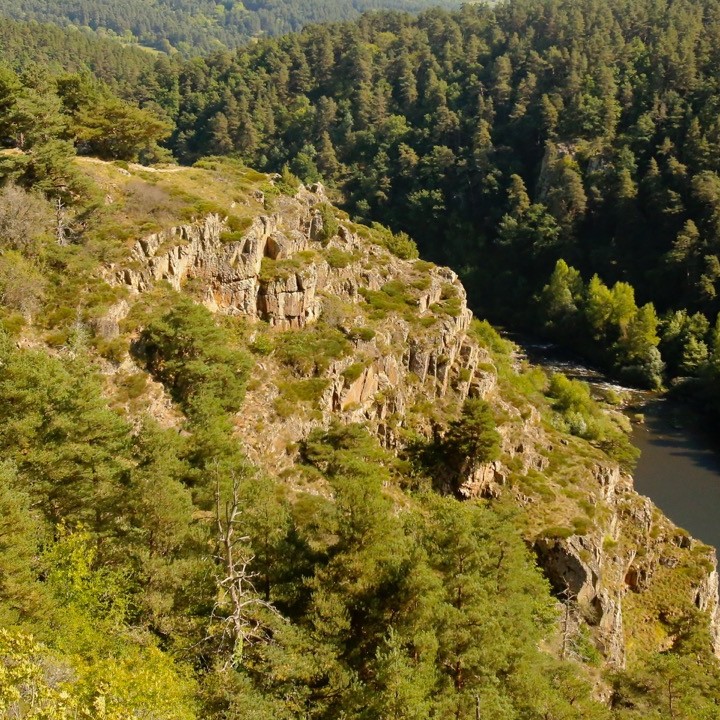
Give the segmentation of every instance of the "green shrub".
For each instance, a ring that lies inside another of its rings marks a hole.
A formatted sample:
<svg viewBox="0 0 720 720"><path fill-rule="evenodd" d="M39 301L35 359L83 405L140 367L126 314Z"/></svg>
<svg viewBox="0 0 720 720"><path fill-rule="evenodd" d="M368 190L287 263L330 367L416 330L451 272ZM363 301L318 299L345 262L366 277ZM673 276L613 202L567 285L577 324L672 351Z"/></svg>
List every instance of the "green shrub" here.
<svg viewBox="0 0 720 720"><path fill-rule="evenodd" d="M116 363L121 363L126 357L128 353L128 341L124 338L118 337L110 340L106 340L102 338L95 338L94 343L97 350L100 355L109 360Z"/></svg>
<svg viewBox="0 0 720 720"><path fill-rule="evenodd" d="M431 284L431 280L429 276L424 276L416 280L411 283L412 287L418 290L427 290Z"/></svg>
<svg viewBox="0 0 720 720"><path fill-rule="evenodd" d="M296 194L301 183L300 179L291 172L288 165L286 163L282 169L280 179L275 181L275 187L283 194L293 196Z"/></svg>
<svg viewBox="0 0 720 720"><path fill-rule="evenodd" d="M251 366L251 360L245 353L233 348L228 330L217 325L211 313L203 306L183 297L171 310L160 317L153 319L141 334L141 341L148 370L167 386L174 398L183 405L186 412L193 410L194 401L202 397L204 403L215 404L224 411L236 412L242 403L246 382Z"/></svg>
<svg viewBox="0 0 720 720"><path fill-rule="evenodd" d="M387 313L394 312L404 314L410 307L414 307L416 303L415 299L407 293L406 287L400 280L395 280L387 283L378 291L361 289L360 293L371 308L376 312L373 313L379 317L385 317Z"/></svg>
<svg viewBox="0 0 720 720"><path fill-rule="evenodd" d="M394 255L402 259L409 260L418 258L419 253L416 244L406 233L402 232L395 234L388 228L374 221L371 226L372 230L371 237L374 242L384 247Z"/></svg>
<svg viewBox="0 0 720 720"><path fill-rule="evenodd" d="M232 214L227 217L226 222L229 230L232 232L245 232L253 223L253 217L241 217Z"/></svg>
<svg viewBox="0 0 720 720"><path fill-rule="evenodd" d="M500 453L500 436L496 429L496 423L490 406L486 401L479 398L471 398L464 401L460 418L450 423L448 431L444 439L447 454L460 458L467 458L474 462L483 463L496 460Z"/></svg>
<svg viewBox="0 0 720 720"><path fill-rule="evenodd" d="M582 535L587 534L592 527L592 521L587 517L583 516L579 516L572 519L572 523L575 534Z"/></svg>
<svg viewBox="0 0 720 720"><path fill-rule="evenodd" d="M326 260L330 266L335 269L341 269L347 267L355 260L355 256L352 254L341 250L337 248L330 248L326 254Z"/></svg>
<svg viewBox="0 0 720 720"><path fill-rule="evenodd" d="M119 386L124 397L129 400L134 400L141 396L144 392L147 386L147 382L148 376L144 373L140 372L138 373L134 373L125 377L120 381Z"/></svg>
<svg viewBox="0 0 720 720"><path fill-rule="evenodd" d="M287 278L299 272L317 257L316 252L308 250L299 252L290 257L277 260L267 257L262 258L259 277L261 281L266 283Z"/></svg>
<svg viewBox="0 0 720 720"><path fill-rule="evenodd" d="M367 367L367 362L356 362L349 366L341 373L345 381L349 384L353 382L359 378Z"/></svg>
<svg viewBox="0 0 720 720"><path fill-rule="evenodd" d="M457 288L451 283L444 283L441 289L441 299L446 300L457 297L458 293Z"/></svg>
<svg viewBox="0 0 720 720"><path fill-rule="evenodd" d="M322 221L322 231L319 239L324 243L328 241L338 233L339 227L337 220L334 214L334 209L327 203L321 203L318 208L319 213Z"/></svg>
<svg viewBox="0 0 720 720"><path fill-rule="evenodd" d="M68 329L62 329L45 334L45 342L51 347L63 347L69 342L70 332Z"/></svg>
<svg viewBox="0 0 720 720"><path fill-rule="evenodd" d="M487 320L472 319L470 330L471 335L480 345L489 350L496 356L509 356L512 352L514 345L509 341L504 339Z"/></svg>
<svg viewBox="0 0 720 720"><path fill-rule="evenodd" d="M353 328L348 332L347 337L351 340L355 341L360 340L367 342L373 340L376 335L376 331L371 328L367 327L362 327L360 328Z"/></svg>
<svg viewBox="0 0 720 720"><path fill-rule="evenodd" d="M428 272L436 267L434 263L419 259L414 262L413 266L416 271L420 272Z"/></svg>
<svg viewBox="0 0 720 720"><path fill-rule="evenodd" d="M249 345L251 351L256 354L263 356L269 355L274 350L274 344L271 338L265 335L259 334L255 338Z"/></svg>
<svg viewBox="0 0 720 720"><path fill-rule="evenodd" d="M462 309L462 303L459 297L452 297L437 303L433 303L430 307L430 310L434 313L440 315L442 314L457 318L460 314Z"/></svg>
<svg viewBox="0 0 720 720"><path fill-rule="evenodd" d="M559 413L561 429L593 442L626 470L632 470L639 456L639 450L632 445L628 435L630 428L623 415L615 417L604 412L593 398L586 383L569 379L560 373L556 373L551 377L548 393L553 401L553 408Z"/></svg>
<svg viewBox="0 0 720 720"><path fill-rule="evenodd" d="M552 526L542 530L539 534L540 537L550 539L566 539L572 536L574 533L573 529L559 526Z"/></svg>
<svg viewBox="0 0 720 720"><path fill-rule="evenodd" d="M25 319L23 315L19 313L10 312L2 315L0 319L0 328L10 336L15 336L20 333L25 324Z"/></svg>
<svg viewBox="0 0 720 720"><path fill-rule="evenodd" d="M278 336L276 346L276 353L279 360L292 369L298 374L307 376L316 373L321 373L325 371L331 361L347 354L350 349L350 344L346 337L338 330L320 322L315 327L302 330L285 332Z"/></svg>
<svg viewBox="0 0 720 720"><path fill-rule="evenodd" d="M298 403L305 403L309 404L313 407L317 407L318 404L329 384L329 380L322 378L307 378L309 379L298 380L280 383L278 387L280 393L274 404L275 411L282 417L288 417L293 414L295 407Z"/></svg>
<svg viewBox="0 0 720 720"><path fill-rule="evenodd" d="M228 216L228 230L224 231L220 234L220 242L227 244L243 240L252 224L253 219L249 217L243 218L239 218L236 216Z"/></svg>

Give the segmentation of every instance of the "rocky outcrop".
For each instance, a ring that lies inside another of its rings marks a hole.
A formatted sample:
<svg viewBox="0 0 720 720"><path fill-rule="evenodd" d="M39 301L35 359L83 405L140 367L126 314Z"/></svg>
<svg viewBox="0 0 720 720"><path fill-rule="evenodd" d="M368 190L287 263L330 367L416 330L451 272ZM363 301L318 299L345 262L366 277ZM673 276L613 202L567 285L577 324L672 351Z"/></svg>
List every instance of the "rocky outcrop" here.
<svg viewBox="0 0 720 720"><path fill-rule="evenodd" d="M222 242L227 229L218 215L210 215L201 222L174 227L139 240L133 248L128 266L111 270L111 279L137 292L147 291L160 281L165 281L178 291L190 279L200 279L206 289L204 301L211 309L263 319L278 325L300 326L316 318L317 312L316 294L318 276L316 272L292 271L284 277L263 279L261 275L263 259L281 261L308 247L309 239L301 230L311 223L312 215L308 207L308 218L292 216L299 224L287 227L287 216L278 214L256 217L240 241Z"/></svg>
<svg viewBox="0 0 720 720"><path fill-rule="evenodd" d="M191 224L174 227L138 240L132 249L130 263L108 270L110 281L127 286L134 293L143 293L163 280L179 291L192 279L203 289L202 300L212 311L259 319L279 328L301 328L331 314L339 302L352 306L364 304L363 291L378 291L393 280L407 286L414 281L412 318L397 317L373 322L374 337L366 341L355 337L353 354L331 364L326 374L327 388L319 404L325 425L334 416L349 422L370 422L387 444L396 443L395 423L402 425L405 414L418 397L442 398L452 389L460 400L469 394L485 395L494 387L495 373L477 372L479 364L490 359L466 334L473 314L467 308L464 288L450 269L426 265L419 273L410 261L400 260L341 225L336 236L322 243L322 218L316 207L327 200L321 185L302 188L294 198L278 197L273 214L255 217L241 238L228 234L223 219L215 214ZM291 443L299 440L306 428L295 420L274 424L273 433ZM457 300L456 311L450 314L437 313L435 307L449 291ZM351 336L355 320L346 313L334 320ZM116 318L107 316L102 322L108 337L115 333ZM438 315L431 329L420 326L414 321ZM346 370L357 362L362 355L363 369L350 377ZM329 263L327 257L332 250L342 254L343 262ZM272 405L271 397L263 396L263 403Z"/></svg>
<svg viewBox="0 0 720 720"><path fill-rule="evenodd" d="M516 407L498 391L497 375L489 353L468 334L472 316L467 307L465 291L452 270L401 260L356 234L351 223L341 224L335 238L326 239L317 205L326 200L321 186L301 190L295 198L277 198L273 213L254 218L243 235L228 234L224 220L216 215L140 239L133 248L129 264L108 269L109 280L141 294L163 280L179 290L193 279L204 303L213 311L264 320L274 327L302 329L322 319L352 340L352 351L322 368L320 396L311 410L281 413L276 409L284 391L278 379L288 372L271 356L258 361L242 414L235 424L251 458L274 472L292 471L296 443L318 426L328 426L332 420L366 424L388 448L401 445L404 427L430 436L435 430L429 408L441 407L452 415L468 395L488 398L504 419L500 426L502 459L475 467L455 490L465 497L497 497L508 492L531 516L544 505L545 498L515 480L539 475L554 483L550 458L558 443L568 442L549 432L535 406ZM647 500L634 492L631 479L612 463L599 460L577 471L577 491L595 511L585 527L573 527L559 536L536 527L530 538L540 563L558 595L572 597L577 617L587 624L609 663L621 667L625 661L624 609L636 595L654 592L658 577L669 564L686 562L692 551L704 555L707 568L684 587L685 601L709 614L716 648L720 649L720 611L715 557L681 534ZM373 315L369 324L367 294L392 286L410 290L411 305L404 311ZM127 305L120 303L95 329L106 338L113 338ZM560 506L558 524L567 523L579 509L570 501ZM442 302L454 298L452 312L443 311ZM561 485L545 492L560 496Z"/></svg>
<svg viewBox="0 0 720 720"><path fill-rule="evenodd" d="M714 650L720 657L720 607L718 601L717 563L714 550L684 535L658 511L650 500L634 492L631 477L621 472L617 466L603 463L593 466L591 474L596 485L588 500L597 503L595 521L588 531L566 537L538 537L532 542L540 564L558 596L571 599L584 622L592 628L596 643L609 663L618 667L625 666L626 646L623 607L635 597L660 595L652 602L663 608L658 617L647 616L642 620L649 625L667 626L666 648L673 643L671 624L664 615L687 612L694 606L707 613ZM677 576L675 606L668 600L661 576L664 568L685 566L686 570ZM643 628L632 628L635 636Z"/></svg>

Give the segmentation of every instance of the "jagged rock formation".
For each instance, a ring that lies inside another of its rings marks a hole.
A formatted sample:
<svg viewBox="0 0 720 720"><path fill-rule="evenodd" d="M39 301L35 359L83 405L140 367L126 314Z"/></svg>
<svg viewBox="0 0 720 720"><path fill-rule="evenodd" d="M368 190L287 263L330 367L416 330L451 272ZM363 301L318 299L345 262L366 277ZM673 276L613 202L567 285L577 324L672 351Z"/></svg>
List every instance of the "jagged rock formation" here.
<svg viewBox="0 0 720 720"><path fill-rule="evenodd" d="M278 472L292 470L294 445L315 427L329 425L332 419L363 423L372 428L389 448L400 445L403 427L428 435L437 430L427 409L428 401L454 412L467 395L486 397L502 412L502 459L474 469L455 490L465 497L495 497L508 492L532 518L543 505L543 497L516 480L535 473L545 476L553 494L563 494L548 460L558 440L544 425L536 408L516 408L502 396L490 354L468 334L471 318L462 284L451 270L399 259L361 237L350 223L340 224L338 235L325 241L318 204L326 201L322 186L312 186L293 198L279 197L272 213L256 217L241 238L227 241L223 219L216 215L141 239L134 245L129 265L109 268L108 279L141 294L163 279L179 290L190 279L203 288L202 301L213 311L262 320L279 329L302 329L324 318L352 339L352 352L329 363L322 373L323 389L313 410L284 415L276 412L276 402L282 398L281 369L273 356L258 361L243 412L237 419L238 433L253 460ZM665 569L702 557L706 570L687 575L686 600L710 615L716 650L720 651L720 611L715 553L683 535L646 499L634 492L631 478L597 454L574 471L573 480L595 512L586 527L558 536L530 523L529 534L539 560L558 594L569 594L609 663L620 666L625 663L626 607L635 608L635 597L653 593ZM392 285L408 291L408 311L372 314L366 295ZM128 306L122 303L101 321L111 337ZM579 504L570 494L563 498L566 526ZM441 305L448 297L456 299L451 313ZM371 317L372 332L362 332Z"/></svg>
<svg viewBox="0 0 720 720"><path fill-rule="evenodd" d="M203 301L211 310L265 321L278 328L301 328L318 320L323 313L333 313L339 301L352 305L364 304L362 290L377 291L396 279L405 283L412 274L423 278L422 286L414 292L413 320L395 316L373 323L373 338L355 337L353 356L331 363L327 373L328 385L320 403L324 425L334 416L348 422L369 422L388 445L396 443L391 418L401 420L418 395L443 398L451 386L461 401L471 392L484 396L494 385L494 374L477 370L480 363L489 361L488 354L468 338L467 332L472 315L466 304L465 289L449 268L430 266L414 273L411 263L400 260L341 225L337 236L323 246L319 240L323 224L316 205L327 200L321 185L301 190L295 198L280 197L274 213L255 218L241 241L223 242L224 222L215 214L199 222L168 229L137 241L131 252L131 264L108 270L109 279L138 293L149 290L156 282L167 281L178 291L190 279L201 281L204 291ZM254 411L245 415L256 423L262 416L273 428L272 455L282 457L287 446L303 437L308 427L304 422L273 423L271 410L277 387L247 398ZM436 316L435 306L449 290L459 299L459 312L441 316L428 331L413 321ZM358 377L350 379L344 373L357 359L362 354L364 366ZM346 310L342 322L349 326L363 323L361 314ZM332 266L325 257L332 249L344 253L342 266ZM125 304L104 318L102 323L114 328Z"/></svg>

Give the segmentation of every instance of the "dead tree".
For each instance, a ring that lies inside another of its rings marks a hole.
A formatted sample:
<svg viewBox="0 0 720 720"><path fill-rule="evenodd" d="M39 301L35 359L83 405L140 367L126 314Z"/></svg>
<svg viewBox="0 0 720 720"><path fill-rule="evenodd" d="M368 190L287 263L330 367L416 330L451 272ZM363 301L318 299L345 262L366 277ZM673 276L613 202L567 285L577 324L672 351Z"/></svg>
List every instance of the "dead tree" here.
<svg viewBox="0 0 720 720"><path fill-rule="evenodd" d="M250 537L241 533L242 511L239 500L239 479L233 475L230 499L223 502L221 498L220 483L216 482L215 497L215 515L217 534L217 551L214 557L218 570L216 577L218 596L212 612L212 620L219 620L222 627L222 641L229 649L229 655L224 668L241 663L245 644L252 642L269 640L268 629L262 618L263 610L279 617L278 612L271 603L261 598L255 588L253 580L260 574L250 569L254 558L250 544Z"/></svg>
<svg viewBox="0 0 720 720"><path fill-rule="evenodd" d="M561 660L566 660L572 643L572 635L575 629L572 625L571 610L571 604L577 600L577 595L571 590L569 585L566 580L565 589L559 594L563 598L564 612L562 639Z"/></svg>
<svg viewBox="0 0 720 720"><path fill-rule="evenodd" d="M55 229L56 241L59 246L63 246L67 245L67 225L65 215L65 206L60 198L57 198L55 205L55 217L56 215Z"/></svg>

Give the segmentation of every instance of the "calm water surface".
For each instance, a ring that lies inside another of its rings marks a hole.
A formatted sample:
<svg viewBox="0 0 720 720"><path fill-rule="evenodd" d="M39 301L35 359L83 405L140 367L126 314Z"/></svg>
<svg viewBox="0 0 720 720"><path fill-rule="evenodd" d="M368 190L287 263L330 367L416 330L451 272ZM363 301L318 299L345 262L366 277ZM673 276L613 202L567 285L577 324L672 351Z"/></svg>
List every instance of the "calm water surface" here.
<svg viewBox="0 0 720 720"><path fill-rule="evenodd" d="M648 392L633 391L633 411L644 414L645 422L634 427L633 441L642 452L634 475L635 487L638 492L648 496L678 525L703 542L720 549L720 434L717 428L697 426L688 415L687 409L672 401L657 397ZM568 377L584 380L597 387L624 389L608 380L601 372L587 367L571 357L565 356L554 346L535 342L516 335L508 336L519 345L530 361L550 370L564 372Z"/></svg>
<svg viewBox="0 0 720 720"><path fill-rule="evenodd" d="M711 434L684 422L677 406L669 400L651 399L644 405L645 423L636 427L632 439L642 452L634 476L636 489L649 497L676 523L704 542L720 548L720 453Z"/></svg>

